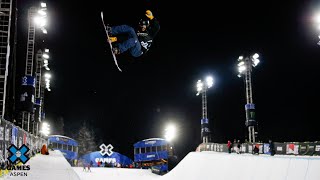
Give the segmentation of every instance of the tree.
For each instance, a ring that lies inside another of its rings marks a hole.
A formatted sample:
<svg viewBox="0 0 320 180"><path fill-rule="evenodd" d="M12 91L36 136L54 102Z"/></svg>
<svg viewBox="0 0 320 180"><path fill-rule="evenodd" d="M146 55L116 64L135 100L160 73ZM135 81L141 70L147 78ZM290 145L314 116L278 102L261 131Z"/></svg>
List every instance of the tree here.
<svg viewBox="0 0 320 180"><path fill-rule="evenodd" d="M95 151L97 146L96 145L95 141L94 134L93 130L88 127L85 122L84 122L78 133L78 135L76 139L78 142L79 149L78 152L79 156L81 156L88 153Z"/></svg>

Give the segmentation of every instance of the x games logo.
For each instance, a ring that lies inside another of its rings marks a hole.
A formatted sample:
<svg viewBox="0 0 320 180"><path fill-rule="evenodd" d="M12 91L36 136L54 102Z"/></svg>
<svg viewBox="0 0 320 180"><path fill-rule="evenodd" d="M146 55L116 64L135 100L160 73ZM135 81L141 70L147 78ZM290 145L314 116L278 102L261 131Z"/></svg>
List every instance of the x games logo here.
<svg viewBox="0 0 320 180"><path fill-rule="evenodd" d="M12 155L8 157L8 160L13 164L14 164L19 160L24 164L30 159L26 154L29 150L29 148L25 145L23 144L19 149L14 145L12 144L8 149L8 150L11 154Z"/></svg>
<svg viewBox="0 0 320 180"><path fill-rule="evenodd" d="M100 153L103 157L106 153L109 157L110 156L113 154L112 148L113 150L113 147L110 143L107 147L105 144L101 144L100 147L101 151L100 149Z"/></svg>

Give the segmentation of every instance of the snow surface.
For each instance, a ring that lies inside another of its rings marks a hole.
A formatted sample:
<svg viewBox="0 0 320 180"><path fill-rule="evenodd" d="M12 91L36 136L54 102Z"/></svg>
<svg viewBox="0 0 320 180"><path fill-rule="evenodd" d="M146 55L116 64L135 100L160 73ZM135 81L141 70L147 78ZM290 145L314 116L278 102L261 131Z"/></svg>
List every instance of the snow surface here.
<svg viewBox="0 0 320 180"><path fill-rule="evenodd" d="M175 168L165 175L161 176L154 174L149 170L141 169L113 168L91 168L91 172L84 172L82 167L71 167L63 156L61 152L57 151L51 151L49 156L39 155L29 160L30 170L27 177L12 177L6 176L5 179L38 180L90 180L99 180L103 179L114 180L197 180L258 180L320 180L320 157L299 156L285 155L277 155L273 156L260 154L261 155L243 154L233 154L213 152L190 152Z"/></svg>
<svg viewBox="0 0 320 180"><path fill-rule="evenodd" d="M155 180L160 178L162 177L151 172L151 170L143 169L139 169L119 168L107 168L99 167L91 168L91 172L84 172L82 167L74 167L75 172L81 177L81 180L100 180L106 178L104 179L111 180Z"/></svg>
<svg viewBox="0 0 320 180"><path fill-rule="evenodd" d="M30 171L21 171L15 170L13 171L20 172L27 172L27 176L10 176L10 173L3 177L4 179L17 180L80 180L80 177L75 172L71 166L64 157L61 151L49 151L49 155L44 155L38 154L34 157L31 158L26 164L26 165L30 165Z"/></svg>

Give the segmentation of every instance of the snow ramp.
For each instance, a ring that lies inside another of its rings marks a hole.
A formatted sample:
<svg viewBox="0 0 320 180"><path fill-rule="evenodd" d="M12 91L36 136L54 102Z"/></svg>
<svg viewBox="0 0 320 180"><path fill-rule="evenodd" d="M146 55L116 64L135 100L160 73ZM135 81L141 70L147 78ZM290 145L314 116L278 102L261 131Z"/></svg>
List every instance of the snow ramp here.
<svg viewBox="0 0 320 180"><path fill-rule="evenodd" d="M31 158L26 164L26 165L30 165L30 169L29 171L25 171L27 176L14 176L14 171L11 171L11 176L9 172L4 178L5 179L16 180L80 180L79 176L76 173L71 166L67 161L59 149L54 151L49 151L49 155L44 155L38 154L34 157ZM17 170L16 172L22 172Z"/></svg>
<svg viewBox="0 0 320 180"><path fill-rule="evenodd" d="M162 177L151 172L151 170L145 169L141 169L121 168L112 168L96 167L92 167L90 172L83 171L83 167L73 167L75 171L81 178L81 180L100 180L104 179L109 180L160 180Z"/></svg>
<svg viewBox="0 0 320 180"><path fill-rule="evenodd" d="M232 154L217 152L190 152L177 166L168 173L160 178L162 180L233 180L306 180L320 180L320 157L314 156L302 156L280 155L272 156L268 155L236 154Z"/></svg>

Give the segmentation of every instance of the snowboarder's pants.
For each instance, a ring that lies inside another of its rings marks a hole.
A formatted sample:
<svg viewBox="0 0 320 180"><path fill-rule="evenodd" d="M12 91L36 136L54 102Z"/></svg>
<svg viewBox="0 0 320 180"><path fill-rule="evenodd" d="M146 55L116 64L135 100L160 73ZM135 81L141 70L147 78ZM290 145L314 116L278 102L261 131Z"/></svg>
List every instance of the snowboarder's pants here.
<svg viewBox="0 0 320 180"><path fill-rule="evenodd" d="M135 31L131 26L125 25L120 25L118 26L113 26L111 29L111 34L113 35L122 34L126 34L128 35L128 39L118 44L121 54L122 53L128 50L129 50L132 56L134 57L138 57L144 53L141 50L141 45L138 39L138 37Z"/></svg>

